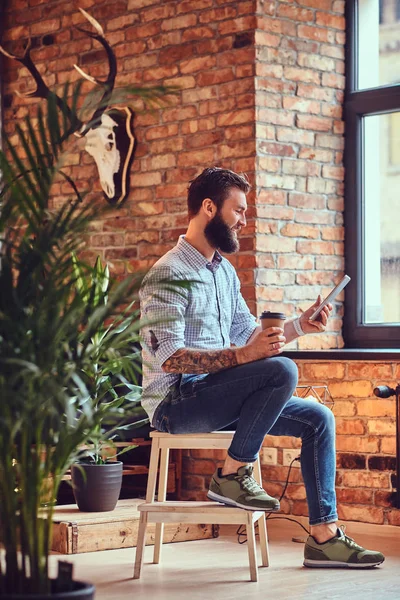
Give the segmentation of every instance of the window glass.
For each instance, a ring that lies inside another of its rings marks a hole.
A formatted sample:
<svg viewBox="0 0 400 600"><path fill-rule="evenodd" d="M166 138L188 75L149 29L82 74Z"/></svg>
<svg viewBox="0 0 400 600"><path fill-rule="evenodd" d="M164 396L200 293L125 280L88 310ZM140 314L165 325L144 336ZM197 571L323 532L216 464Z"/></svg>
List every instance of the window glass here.
<svg viewBox="0 0 400 600"><path fill-rule="evenodd" d="M358 89L372 88L400 82L400 0L358 0L358 33L359 41L358 80Z"/></svg>
<svg viewBox="0 0 400 600"><path fill-rule="evenodd" d="M400 210L400 112L395 113L363 117L363 141L364 166L363 197L364 222L363 249L364 291L363 322L367 324L378 323L400 323L400 224L399 220Z"/></svg>

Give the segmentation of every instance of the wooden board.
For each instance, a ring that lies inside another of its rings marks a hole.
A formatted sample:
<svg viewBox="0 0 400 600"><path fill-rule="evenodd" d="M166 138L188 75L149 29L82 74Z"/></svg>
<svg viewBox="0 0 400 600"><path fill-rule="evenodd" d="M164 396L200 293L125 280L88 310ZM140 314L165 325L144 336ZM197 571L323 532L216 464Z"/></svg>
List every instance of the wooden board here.
<svg viewBox="0 0 400 600"><path fill-rule="evenodd" d="M137 538L139 522L139 512L136 507L145 501L141 499L129 499L119 501L114 511L97 513L83 513L74 505L60 506L55 508L53 520L53 536L51 550L64 554L72 554L112 549L135 547L137 543ZM166 523L164 531L164 543L192 540L206 539L218 536L218 526L201 524ZM154 545L155 524L148 524L146 545Z"/></svg>

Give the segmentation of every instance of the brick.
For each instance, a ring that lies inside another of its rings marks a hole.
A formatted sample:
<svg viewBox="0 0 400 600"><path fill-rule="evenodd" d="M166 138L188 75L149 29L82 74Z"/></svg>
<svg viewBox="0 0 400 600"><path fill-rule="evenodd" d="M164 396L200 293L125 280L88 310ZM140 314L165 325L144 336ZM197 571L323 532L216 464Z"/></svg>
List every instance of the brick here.
<svg viewBox="0 0 400 600"><path fill-rule="evenodd" d="M302 21L309 23L314 21L314 11L305 9L296 7L297 6L283 4L279 4L277 12L277 16L287 18L295 22Z"/></svg>
<svg viewBox="0 0 400 600"><path fill-rule="evenodd" d="M235 125L240 124L253 122L254 118L254 109L244 109L236 111L222 114L217 117L217 126L221 126L223 127Z"/></svg>
<svg viewBox="0 0 400 600"><path fill-rule="evenodd" d="M350 469L352 470L357 469L366 469L366 459L365 455L357 454L337 454L337 469Z"/></svg>
<svg viewBox="0 0 400 600"><path fill-rule="evenodd" d="M306 256L300 256L296 254L292 256L278 256L278 269L287 269L291 270L293 269L297 270L302 269L306 270L314 268L314 259Z"/></svg>
<svg viewBox="0 0 400 600"><path fill-rule="evenodd" d="M281 160L275 157L265 157L262 156L258 158L258 167L261 169L265 171L272 172L280 172L281 170Z"/></svg>
<svg viewBox="0 0 400 600"><path fill-rule="evenodd" d="M334 408L333 406L333 411L336 416L344 417L355 416L356 412L356 408L355 408L354 404L347 401L335 401ZM341 329L341 321L338 330L339 332ZM330 319L330 323L331 321L333 319Z"/></svg>
<svg viewBox="0 0 400 600"><path fill-rule="evenodd" d="M297 150L293 145L289 144L281 144L273 142L269 142L261 141L258 147L260 151L267 154L271 154L275 156L286 156L293 157L297 155Z"/></svg>
<svg viewBox="0 0 400 600"><path fill-rule="evenodd" d="M374 499L373 504L377 506L390 507L394 506L395 498L395 493L393 492L384 492L376 491L374 495Z"/></svg>
<svg viewBox="0 0 400 600"><path fill-rule="evenodd" d="M352 521L360 521L366 523L370 523L383 524L384 520L384 513L383 508L362 506L363 507L344 505L338 504L338 515L340 519Z"/></svg>
<svg viewBox="0 0 400 600"><path fill-rule="evenodd" d="M379 442L376 436L369 436L365 437L357 436L351 436L345 435L338 433L336 437L336 445L337 451L348 452L364 452L373 454L379 452Z"/></svg>
<svg viewBox="0 0 400 600"><path fill-rule="evenodd" d="M258 114L258 119L262 122L270 123L278 125L287 126L293 126L294 115L290 112L286 113L280 110L266 109L261 108L257 110Z"/></svg>
<svg viewBox="0 0 400 600"><path fill-rule="evenodd" d="M304 67L316 70L330 72L335 71L335 61L328 57L324 57L317 54L303 53L299 53L298 58L298 64L302 67Z"/></svg>
<svg viewBox="0 0 400 600"><path fill-rule="evenodd" d="M342 477L342 485L345 487L368 488L389 489L389 473L382 473L363 471L355 471L351 472L343 472Z"/></svg>
<svg viewBox="0 0 400 600"><path fill-rule="evenodd" d="M269 286L267 287L256 287L256 295L257 301L268 301L279 302L283 300L283 289L280 287Z"/></svg>
<svg viewBox="0 0 400 600"><path fill-rule="evenodd" d="M316 269L321 270L327 270L344 271L344 258L337 256L321 256L316 258Z"/></svg>
<svg viewBox="0 0 400 600"><path fill-rule="evenodd" d="M307 131L303 131L296 129L291 128L291 129L281 127L277 127L277 140L283 142L291 142L300 144L308 146L313 146L315 137L314 133Z"/></svg>
<svg viewBox="0 0 400 600"><path fill-rule="evenodd" d="M393 456L396 452L396 438L394 437L385 436L385 437L381 439L381 451L386 454L393 454Z"/></svg>
<svg viewBox="0 0 400 600"><path fill-rule="evenodd" d="M335 97L334 96L334 90L325 88L318 86L310 84L303 83L299 83L296 92L298 97L312 98L312 99L321 101L326 102L333 102Z"/></svg>
<svg viewBox="0 0 400 600"><path fill-rule="evenodd" d="M326 227L321 230L321 236L323 240L344 240L344 228L342 227Z"/></svg>
<svg viewBox="0 0 400 600"><path fill-rule="evenodd" d="M306 129L310 129L316 131L323 131L327 132L332 130L332 119L324 117L311 116L299 114L296 117L296 123L299 128Z"/></svg>
<svg viewBox="0 0 400 600"><path fill-rule="evenodd" d="M294 210L290 208L275 206L268 206L260 205L258 208L258 216L261 218L273 219L284 220L289 220L289 221L293 220Z"/></svg>
<svg viewBox="0 0 400 600"><path fill-rule="evenodd" d="M326 201L324 197L320 195L312 194L289 193L288 202L289 206L293 206L298 208L302 208L325 209L326 207Z"/></svg>
<svg viewBox="0 0 400 600"><path fill-rule="evenodd" d="M393 509L387 513L387 517L389 525L400 525L400 510L393 510Z"/></svg>
<svg viewBox="0 0 400 600"><path fill-rule="evenodd" d="M325 86L342 90L344 90L345 86L345 78L343 75L332 73L323 73L322 76L322 86Z"/></svg>
<svg viewBox="0 0 400 600"><path fill-rule="evenodd" d="M258 285L290 285L294 283L295 274L284 271L278 271L266 269L260 269L257 273L256 281Z"/></svg>
<svg viewBox="0 0 400 600"><path fill-rule="evenodd" d="M168 19L164 19L161 24L161 29L164 31L168 31L178 29L184 29L189 27L193 27L197 22L197 15L192 13L192 14L183 15L176 17Z"/></svg>
<svg viewBox="0 0 400 600"><path fill-rule="evenodd" d="M302 238L317 239L319 236L319 230L311 226L301 225L293 223L287 223L281 230L281 235L291 237Z"/></svg>
<svg viewBox="0 0 400 600"><path fill-rule="evenodd" d="M381 456L373 456L368 458L368 469L373 470L383 471L387 470L396 471L396 461L395 457Z"/></svg>
<svg viewBox="0 0 400 600"><path fill-rule="evenodd" d="M299 241L296 248L300 254L323 254L330 255L334 254L334 250L333 246L331 242L321 242L323 241L315 242L311 242Z"/></svg>
<svg viewBox="0 0 400 600"><path fill-rule="evenodd" d="M321 10L331 11L332 7L332 0L297 0L297 3L300 5L309 7L313 8L317 8Z"/></svg>
<svg viewBox="0 0 400 600"><path fill-rule="evenodd" d="M355 504L373 504L374 494L372 490L359 489L353 488L348 489L344 488L336 488L336 492L337 498L338 503ZM375 492L375 498L377 493L381 492Z"/></svg>
<svg viewBox="0 0 400 600"><path fill-rule="evenodd" d="M286 189L289 190L293 190L296 184L296 180L294 176L284 175L265 173L261 172L258 176L258 180L259 184L266 187Z"/></svg>
<svg viewBox="0 0 400 600"><path fill-rule="evenodd" d="M345 29L345 18L341 16L336 15L328 14L324 12L316 12L316 24L321 25L325 27L343 30Z"/></svg>
<svg viewBox="0 0 400 600"><path fill-rule="evenodd" d="M255 33L255 45L258 46L277 47L280 45L281 39L279 35L275 35L269 32L256 30Z"/></svg>
<svg viewBox="0 0 400 600"><path fill-rule="evenodd" d="M180 67L181 73L184 74L190 73L207 71L216 65L216 57L205 56L203 57L197 57L192 59L186 60L181 62Z"/></svg>
<svg viewBox="0 0 400 600"><path fill-rule="evenodd" d="M308 82L316 84L320 84L320 75L316 72L310 69L304 69L296 67L290 66L286 66L284 69L284 77L289 80L294 81Z"/></svg>
<svg viewBox="0 0 400 600"><path fill-rule="evenodd" d="M149 186L158 185L161 183L161 174L157 172L152 172L150 173L136 173L134 177L134 183L135 187L145 187Z"/></svg>
<svg viewBox="0 0 400 600"><path fill-rule="evenodd" d="M256 246L257 251L262 252L291 253L295 251L296 241L292 239L277 237L279 236L270 235L266 236L262 235L257 235L256 238L257 245Z"/></svg>
<svg viewBox="0 0 400 600"><path fill-rule="evenodd" d="M124 234L120 233L121 234L109 234L103 233L101 234L96 234L91 236L90 241L91 245L95 247L120 246L124 246Z"/></svg>
<svg viewBox="0 0 400 600"><path fill-rule="evenodd" d="M301 98L295 97L283 97L283 108L289 110L297 111L302 112L309 114L319 114L321 109L320 103L315 101L309 100L305 100Z"/></svg>
<svg viewBox="0 0 400 600"><path fill-rule="evenodd" d="M311 381L325 381L333 379L343 379L345 374L345 364L334 361L329 363L305 363L303 366L303 374L305 378Z"/></svg>
<svg viewBox="0 0 400 600"><path fill-rule="evenodd" d="M393 419L376 419L372 420L369 420L367 424L368 428L368 433L387 436L394 435L396 431L396 425Z"/></svg>
<svg viewBox="0 0 400 600"><path fill-rule="evenodd" d="M163 122L174 121L178 121L185 120L189 118L193 118L197 116L197 111L196 107L192 106L186 106L184 107L168 109L163 111Z"/></svg>
<svg viewBox="0 0 400 600"><path fill-rule="evenodd" d="M221 35L225 35L238 32L247 31L253 31L256 27L257 19L255 15L248 15L248 16L236 18L218 23L218 30Z"/></svg>
<svg viewBox="0 0 400 600"><path fill-rule="evenodd" d="M317 163L310 161L303 161L299 159L294 160L288 159L284 159L282 162L282 172L290 174L306 176L311 176L315 177L320 175L321 168Z"/></svg>
<svg viewBox="0 0 400 600"><path fill-rule="evenodd" d="M297 30L298 34L298 37L313 40L320 42L325 42L334 43L335 39L335 34L328 29L307 25L299 25Z"/></svg>

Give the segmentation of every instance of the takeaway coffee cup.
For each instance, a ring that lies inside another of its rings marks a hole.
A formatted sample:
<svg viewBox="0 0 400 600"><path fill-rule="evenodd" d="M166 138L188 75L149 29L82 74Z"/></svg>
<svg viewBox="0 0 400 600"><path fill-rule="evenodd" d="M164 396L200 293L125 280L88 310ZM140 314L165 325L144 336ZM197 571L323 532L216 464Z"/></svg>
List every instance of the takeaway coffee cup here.
<svg viewBox="0 0 400 600"><path fill-rule="evenodd" d="M278 327L283 328L286 317L284 313L276 312L264 311L260 317L261 326L263 330L270 327Z"/></svg>

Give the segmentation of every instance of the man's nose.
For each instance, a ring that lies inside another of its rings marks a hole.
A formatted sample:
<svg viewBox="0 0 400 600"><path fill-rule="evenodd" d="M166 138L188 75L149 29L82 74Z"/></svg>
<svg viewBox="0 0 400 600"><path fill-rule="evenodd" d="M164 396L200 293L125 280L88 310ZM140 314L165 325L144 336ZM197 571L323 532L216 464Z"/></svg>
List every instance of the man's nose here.
<svg viewBox="0 0 400 600"><path fill-rule="evenodd" d="M246 219L244 215L242 215L239 220L239 223L241 227L245 227L247 223Z"/></svg>

